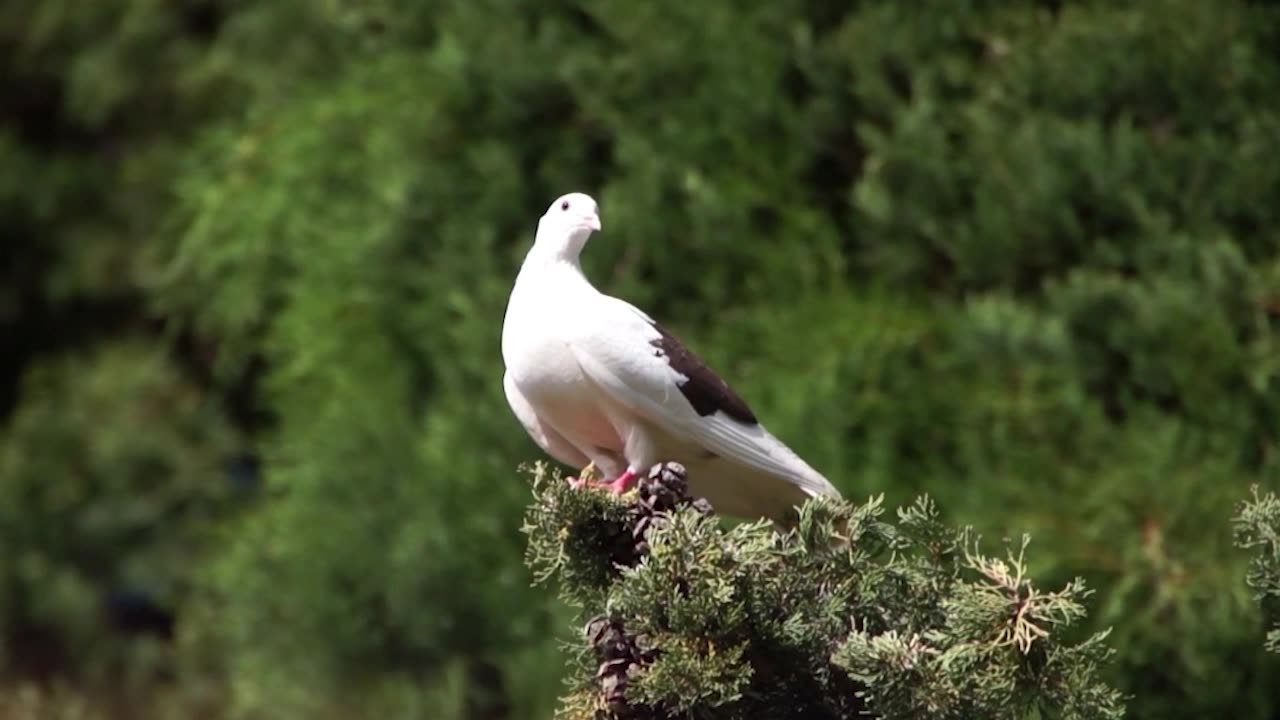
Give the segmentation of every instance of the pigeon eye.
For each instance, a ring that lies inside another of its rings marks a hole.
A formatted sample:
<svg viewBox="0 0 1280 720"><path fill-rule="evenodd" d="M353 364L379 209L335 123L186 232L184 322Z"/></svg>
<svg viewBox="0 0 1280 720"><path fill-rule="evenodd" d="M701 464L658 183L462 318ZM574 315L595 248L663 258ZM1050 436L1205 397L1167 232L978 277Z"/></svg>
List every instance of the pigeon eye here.
<svg viewBox="0 0 1280 720"><path fill-rule="evenodd" d="M569 209L570 205L569 201L565 200L560 204L560 208L562 211L566 211Z"/></svg>

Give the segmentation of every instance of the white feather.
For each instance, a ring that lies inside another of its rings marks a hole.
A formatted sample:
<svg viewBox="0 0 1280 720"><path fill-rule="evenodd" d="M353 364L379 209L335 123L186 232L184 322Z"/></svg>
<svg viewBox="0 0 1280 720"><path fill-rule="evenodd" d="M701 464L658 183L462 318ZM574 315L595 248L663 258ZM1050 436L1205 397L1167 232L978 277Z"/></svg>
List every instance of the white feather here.
<svg viewBox="0 0 1280 720"><path fill-rule="evenodd" d="M541 421L533 407L520 391L509 373L504 373L503 386L509 405L532 439L547 453L560 462L578 468L586 466L589 462L587 458L557 432Z"/></svg>

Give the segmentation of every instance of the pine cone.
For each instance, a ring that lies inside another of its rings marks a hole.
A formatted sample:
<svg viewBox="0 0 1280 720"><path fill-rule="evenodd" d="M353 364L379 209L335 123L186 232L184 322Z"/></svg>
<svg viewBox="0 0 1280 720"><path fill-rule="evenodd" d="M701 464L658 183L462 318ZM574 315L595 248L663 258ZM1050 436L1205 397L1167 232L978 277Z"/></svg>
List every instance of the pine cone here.
<svg viewBox="0 0 1280 720"><path fill-rule="evenodd" d="M630 509L631 525L631 542L629 549L634 561L627 565L632 565L649 552L647 537L649 530L665 521L668 515L680 507L688 505L705 514L712 514L712 508L704 499L691 497L688 492L687 472L680 463L669 462L653 466L647 477L640 480L637 486L637 499Z"/></svg>
<svg viewBox="0 0 1280 720"><path fill-rule="evenodd" d="M604 717L626 720L642 718L661 717L652 707L628 703L625 693L627 686L649 664L656 658L656 650L650 647L647 637L628 634L620 619L600 615L588 622L585 628L585 634L599 663L596 674L603 700L610 714Z"/></svg>
<svg viewBox="0 0 1280 720"><path fill-rule="evenodd" d="M651 468L648 477L639 482L639 490L640 504L653 512L665 512L673 510L679 505L689 502L687 475L685 468L677 463L662 463Z"/></svg>
<svg viewBox="0 0 1280 720"><path fill-rule="evenodd" d="M691 497L688 492L687 472L679 463L670 462L652 466L647 477L640 479L637 485L637 498L628 509L628 518L624 527L603 532L610 545L609 557L612 563L623 566L634 566L650 551L647 537L650 530L664 522L672 512L683 506L690 506L704 514L713 514L713 509L704 499Z"/></svg>

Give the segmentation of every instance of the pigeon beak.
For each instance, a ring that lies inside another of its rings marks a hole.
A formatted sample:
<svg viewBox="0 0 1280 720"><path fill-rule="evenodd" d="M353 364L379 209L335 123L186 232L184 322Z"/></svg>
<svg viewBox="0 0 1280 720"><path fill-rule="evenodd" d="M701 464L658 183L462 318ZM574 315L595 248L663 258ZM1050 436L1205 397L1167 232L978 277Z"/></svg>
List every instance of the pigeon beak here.
<svg viewBox="0 0 1280 720"><path fill-rule="evenodd" d="M598 232L603 228L598 214L594 213L586 217L586 225L592 230Z"/></svg>

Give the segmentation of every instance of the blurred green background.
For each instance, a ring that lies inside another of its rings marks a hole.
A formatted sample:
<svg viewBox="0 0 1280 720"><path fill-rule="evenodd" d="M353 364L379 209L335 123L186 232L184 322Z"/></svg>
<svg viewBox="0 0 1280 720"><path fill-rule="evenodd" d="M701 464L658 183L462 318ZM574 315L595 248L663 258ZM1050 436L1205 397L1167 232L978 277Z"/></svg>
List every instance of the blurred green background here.
<svg viewBox="0 0 1280 720"><path fill-rule="evenodd" d="M530 588L518 526L529 488L515 466L540 456L504 403L498 342L507 292L541 212L558 193L581 189L599 198L605 227L583 259L593 281L658 316L733 381L771 427L851 497L934 495L951 520L995 537L1031 532L1034 573L1050 586L1082 574L1094 588L1090 629L1114 626L1112 681L1129 693L1132 718L1280 717L1280 662L1267 658L1227 519L1251 483L1280 484L1280 11L1264 2L838 2L379 0L3 0L0 24L0 718L549 718L559 690L567 615L548 588Z"/></svg>

